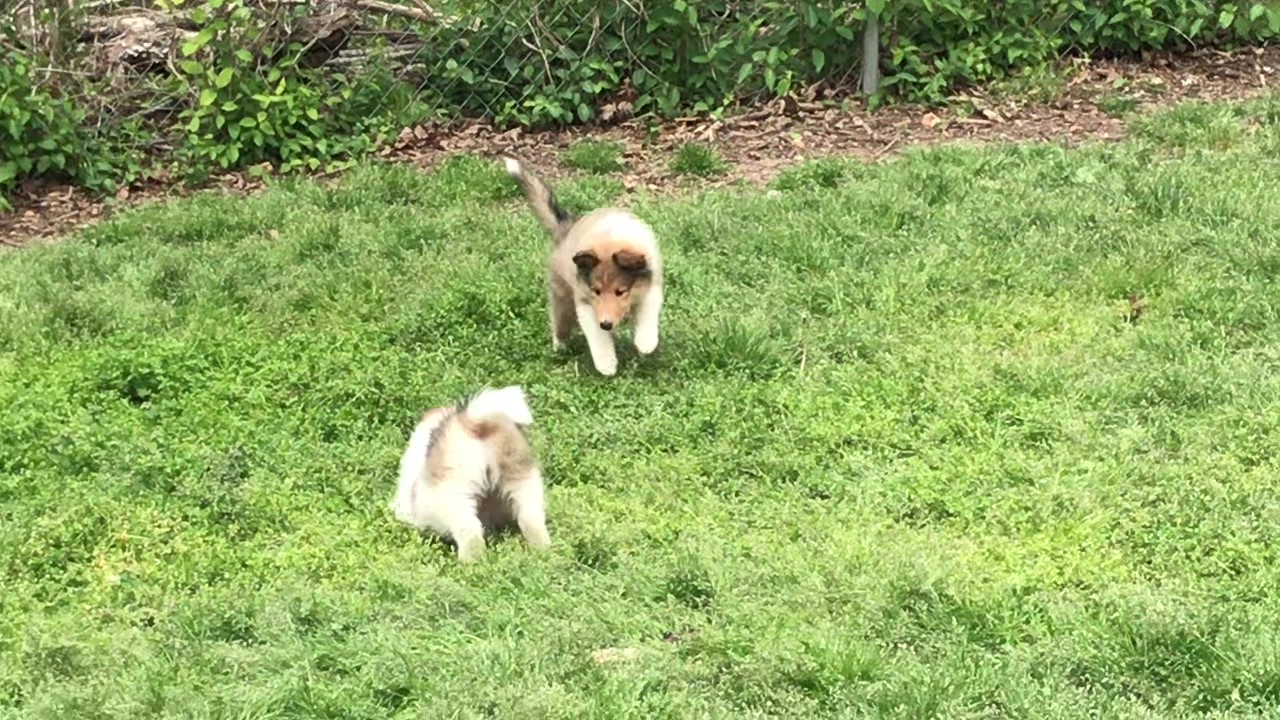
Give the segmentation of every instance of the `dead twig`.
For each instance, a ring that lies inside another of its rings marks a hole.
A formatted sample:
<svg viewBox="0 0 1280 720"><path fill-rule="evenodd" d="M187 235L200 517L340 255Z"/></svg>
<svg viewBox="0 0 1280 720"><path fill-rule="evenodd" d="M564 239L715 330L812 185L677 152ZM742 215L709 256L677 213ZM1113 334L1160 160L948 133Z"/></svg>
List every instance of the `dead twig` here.
<svg viewBox="0 0 1280 720"><path fill-rule="evenodd" d="M872 155L872 160L877 160L879 159L891 150L898 144L899 140L897 137L891 140Z"/></svg>
<svg viewBox="0 0 1280 720"><path fill-rule="evenodd" d="M381 0L346 0L353 8L399 16L425 23L439 24L443 21L440 15L424 2L419 1L415 3L418 7L411 7L388 2Z"/></svg>

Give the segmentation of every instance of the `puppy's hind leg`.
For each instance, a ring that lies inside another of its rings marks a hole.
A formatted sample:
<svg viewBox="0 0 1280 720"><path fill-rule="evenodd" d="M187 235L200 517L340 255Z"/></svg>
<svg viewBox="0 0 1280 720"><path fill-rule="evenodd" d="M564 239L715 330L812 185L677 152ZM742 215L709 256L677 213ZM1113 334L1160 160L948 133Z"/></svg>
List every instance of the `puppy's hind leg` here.
<svg viewBox="0 0 1280 720"><path fill-rule="evenodd" d="M576 318L572 296L553 286L548 289L548 299L553 350L558 352L563 350L569 338Z"/></svg>
<svg viewBox="0 0 1280 720"><path fill-rule="evenodd" d="M545 499L543 481L540 471L534 467L527 476L508 485L506 492L515 514L516 520L522 535L530 547L541 550L549 548L551 543L545 520Z"/></svg>
<svg viewBox="0 0 1280 720"><path fill-rule="evenodd" d="M458 493L441 499L442 508L445 512L445 520L449 534L456 544L458 559L463 562L471 562L480 558L485 551L484 527L477 513L477 503L475 498L468 494Z"/></svg>

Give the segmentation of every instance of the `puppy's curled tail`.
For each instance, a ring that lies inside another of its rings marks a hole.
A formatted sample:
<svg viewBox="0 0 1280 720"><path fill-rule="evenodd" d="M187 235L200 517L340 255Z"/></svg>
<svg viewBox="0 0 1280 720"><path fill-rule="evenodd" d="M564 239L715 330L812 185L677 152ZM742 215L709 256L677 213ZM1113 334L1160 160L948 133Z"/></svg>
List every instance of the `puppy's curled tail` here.
<svg viewBox="0 0 1280 720"><path fill-rule="evenodd" d="M573 217L561 208L552 191L534 174L527 171L519 160L510 156L502 156L507 171L520 185L525 193L533 213L558 244L563 235L564 226L573 222Z"/></svg>
<svg viewBox="0 0 1280 720"><path fill-rule="evenodd" d="M515 385L499 389L484 389L466 403L460 415L468 432L479 438L483 439L494 433L502 426L509 423L522 428L533 424L533 417L521 387Z"/></svg>

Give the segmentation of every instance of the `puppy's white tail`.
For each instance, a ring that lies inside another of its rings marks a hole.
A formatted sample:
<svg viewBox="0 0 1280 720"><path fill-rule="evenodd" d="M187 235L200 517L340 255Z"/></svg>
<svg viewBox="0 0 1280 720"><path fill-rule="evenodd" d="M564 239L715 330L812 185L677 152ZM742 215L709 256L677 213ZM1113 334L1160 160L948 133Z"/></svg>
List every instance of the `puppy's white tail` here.
<svg viewBox="0 0 1280 720"><path fill-rule="evenodd" d="M574 223L574 218L560 206L554 193L537 175L526 170L523 163L515 157L503 156L504 164L508 173L524 190L531 210L553 239L557 245L563 240L567 229Z"/></svg>
<svg viewBox="0 0 1280 720"><path fill-rule="evenodd" d="M477 425L488 425L505 419L519 426L528 426L533 424L532 414L521 387L514 385L495 390L491 389L482 390L467 403L464 412L468 420Z"/></svg>

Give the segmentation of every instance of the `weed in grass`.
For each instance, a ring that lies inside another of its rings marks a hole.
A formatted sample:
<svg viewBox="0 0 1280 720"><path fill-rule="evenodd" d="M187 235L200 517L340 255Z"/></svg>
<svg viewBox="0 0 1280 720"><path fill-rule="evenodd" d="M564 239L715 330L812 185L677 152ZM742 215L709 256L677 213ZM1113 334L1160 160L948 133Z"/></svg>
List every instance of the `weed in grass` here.
<svg viewBox="0 0 1280 720"><path fill-rule="evenodd" d="M789 191L807 189L835 188L843 179L851 173L853 162L845 159L829 158L820 158L782 171L772 184L773 188L782 191Z"/></svg>
<svg viewBox="0 0 1280 720"><path fill-rule="evenodd" d="M754 716L965 717L980 714L1038 718L1265 715L1280 701L1279 563L1280 380L1274 371L1280 328L1273 229L1279 222L1273 108L1264 100L1236 109L1195 106L1141 120L1137 143L1067 149L1049 145L925 149L879 165L823 160L785 172L771 193L734 189L635 201L665 243L670 294L661 353L599 379L580 340L562 355L548 348L541 263L546 239L498 166L462 157L427 175L399 166L363 165L335 188L293 181L246 199L200 197L132 210L65 242L0 255L0 543L0 713L23 717L350 716L727 717ZM420 410L487 384L521 383L540 419L531 436L547 474L552 552L536 556L515 537L496 538L484 563L461 568L448 547L405 530L386 511L400 452ZM563 184L563 194L585 207L609 200L617 181L596 175ZM607 665L590 658L606 647L636 650Z"/></svg>
<svg viewBox="0 0 1280 720"><path fill-rule="evenodd" d="M1241 106L1199 101L1188 101L1163 112L1151 116L1135 118L1131 123L1134 136L1154 143L1161 147L1182 151L1199 150L1221 151L1238 144L1246 133L1242 118L1244 110Z"/></svg>
<svg viewBox="0 0 1280 720"><path fill-rule="evenodd" d="M584 139L573 144L565 155L564 163L571 167L595 174L606 174L623 170L624 166L621 159L622 148L619 142Z"/></svg>
<svg viewBox="0 0 1280 720"><path fill-rule="evenodd" d="M1134 112L1138 106L1138 101L1135 97L1119 93L1108 93L1099 98L1097 102L1098 108L1111 117L1121 117Z"/></svg>
<svg viewBox="0 0 1280 720"><path fill-rule="evenodd" d="M703 177L708 177L725 174L728 168L727 164L713 148L703 144L688 141L677 148L670 163L670 170L676 174Z"/></svg>

